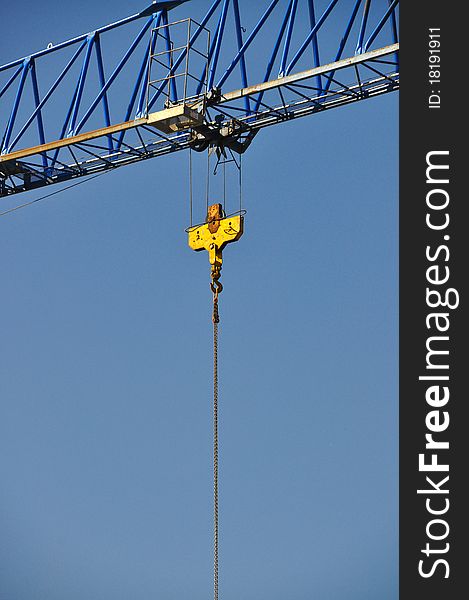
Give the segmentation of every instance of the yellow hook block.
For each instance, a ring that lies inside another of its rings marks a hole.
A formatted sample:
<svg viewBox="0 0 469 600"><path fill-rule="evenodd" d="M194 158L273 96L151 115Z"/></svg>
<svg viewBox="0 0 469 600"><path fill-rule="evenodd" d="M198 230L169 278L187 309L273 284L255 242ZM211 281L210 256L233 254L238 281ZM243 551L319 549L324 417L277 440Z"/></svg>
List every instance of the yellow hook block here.
<svg viewBox="0 0 469 600"><path fill-rule="evenodd" d="M221 203L209 206L208 210L206 223L189 228L188 233L188 243L191 248L196 251L207 250L209 254L209 261L212 266L212 273L219 274L222 264L222 251L227 244L239 240L243 232L243 215L237 215L224 217Z"/></svg>

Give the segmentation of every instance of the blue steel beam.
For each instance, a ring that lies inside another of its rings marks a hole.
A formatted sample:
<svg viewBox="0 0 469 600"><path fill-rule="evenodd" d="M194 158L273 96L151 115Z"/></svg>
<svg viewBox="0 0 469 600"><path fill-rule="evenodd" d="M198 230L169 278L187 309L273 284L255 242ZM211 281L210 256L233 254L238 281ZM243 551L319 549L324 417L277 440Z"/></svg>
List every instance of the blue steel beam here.
<svg viewBox="0 0 469 600"><path fill-rule="evenodd" d="M221 88L240 60L244 58L246 51L249 47L277 4L279 0L273 0L270 4L247 39L238 51L218 83L216 87ZM235 16L236 23L240 28L239 19L239 13L238 18Z"/></svg>
<svg viewBox="0 0 469 600"><path fill-rule="evenodd" d="M371 4L371 0L365 0L365 2L360 30L356 49L355 53L358 54L362 52L363 46L363 42L367 25L370 8Z"/></svg>
<svg viewBox="0 0 469 600"><path fill-rule="evenodd" d="M152 36L151 40L148 43L141 64L130 100L125 114L124 121L129 121L140 89L140 98L136 114L136 118L140 117L144 106L147 89L146 85L142 85L143 78L146 73L148 79L149 60L148 58L150 54L153 54L156 42L156 36ZM162 12L159 12L153 24L153 28L158 27L160 24ZM119 136L117 147L119 149L122 143L126 131L122 131Z"/></svg>
<svg viewBox="0 0 469 600"><path fill-rule="evenodd" d="M224 0L219 22L217 28L217 34L215 40L215 46L214 51L213 58L210 62L209 72L209 76L207 86L209 90L212 89L213 85L221 47L225 26L229 3L229 0Z"/></svg>
<svg viewBox="0 0 469 600"><path fill-rule="evenodd" d="M204 83L207 82L208 84L208 78L207 74L210 68L210 66L213 62L213 58L215 53L217 38L219 37L220 31L222 25L223 13L218 22L215 34L210 43L210 46L208 50L208 58L206 62L203 67L195 93L195 97L201 94L204 87ZM229 0L224 0L224 6L228 7Z"/></svg>
<svg viewBox="0 0 469 600"><path fill-rule="evenodd" d="M314 6L314 0L308 0L309 15L310 19L311 30L315 32L311 40L313 55L313 63L316 68L320 65L319 48L317 36L317 31L315 31L316 21L315 11ZM316 79L316 86L318 90L322 90L322 83L321 78L319 75Z"/></svg>
<svg viewBox="0 0 469 600"><path fill-rule="evenodd" d="M22 70L23 66L19 66L17 70L11 75L10 79L6 82L4 86L0 91L0 98L7 92L9 88L13 83Z"/></svg>
<svg viewBox="0 0 469 600"><path fill-rule="evenodd" d="M284 51L281 64L284 65L284 59L286 62L294 20L294 16L296 11L297 0L291 0L286 12L278 37L273 49L272 54L268 63L263 81L269 81L273 67L288 23L288 28L285 42ZM256 100L255 109L256 113L260 108L264 93L260 92ZM282 65L281 67L281 73L279 76L283 75Z"/></svg>
<svg viewBox="0 0 469 600"><path fill-rule="evenodd" d="M142 66L145 70L147 80L146 83L148 84L150 72L150 57L154 52L157 39L156 35L152 35L147 48L149 48L143 57ZM136 113L136 118L141 117L146 109L146 104L148 100L148 96L149 90L147 85L142 85L139 97L138 107ZM153 18L152 29L157 29L160 25L162 16L162 12L158 12L156 16L154 14ZM140 85L140 70L134 90ZM126 121L130 116L130 112L128 115Z"/></svg>
<svg viewBox="0 0 469 600"><path fill-rule="evenodd" d="M288 22L288 28L285 40L281 61L279 72L279 77L284 75L285 73L292 36L295 18L297 8L298 0L291 0L289 7ZM270 77L270 71L269 74Z"/></svg>
<svg viewBox="0 0 469 600"><path fill-rule="evenodd" d="M239 6L238 0L233 0L233 7L235 24L236 38L237 38L239 61L242 87L248 87L247 71L245 57L244 53L245 49L243 42L242 30ZM250 104L249 97L245 97L245 106L247 113L250 113ZM221 87L221 84L218 85Z"/></svg>
<svg viewBox="0 0 469 600"><path fill-rule="evenodd" d="M367 41L364 46L364 51L366 52L376 38L391 14L398 3L399 0L393 0L390 5L388 9L372 33Z"/></svg>
<svg viewBox="0 0 469 600"><path fill-rule="evenodd" d="M362 0L356 0L356 2L351 15L344 34L341 40L337 53L335 57L335 61L339 61L342 56L343 51L347 42L351 31L353 26ZM332 82L332 78L334 74L333 72L329 77L325 87L326 92L328 90ZM397 42L397 38L392 41Z"/></svg>
<svg viewBox="0 0 469 600"><path fill-rule="evenodd" d="M398 31L396 15L396 7L392 12L390 20L391 29L392 33L392 39L394 43L397 43L399 38L398 37ZM399 58L398 53L396 53L394 58L395 58L396 63L399 67ZM387 0L390 4L393 0Z"/></svg>
<svg viewBox="0 0 469 600"><path fill-rule="evenodd" d="M35 118L37 113L47 101L61 82L75 62L78 57L86 45L86 40L82 42L82 43L76 51L66 66L60 74L54 83L33 112L20 131L16 136L9 149L13 149L23 134Z"/></svg>
<svg viewBox="0 0 469 600"><path fill-rule="evenodd" d="M86 50L82 67L73 104L68 132L68 137L77 134L75 127L78 116L78 113L85 83L92 51L95 41L96 34L90 34L88 37Z"/></svg>
<svg viewBox="0 0 469 600"><path fill-rule="evenodd" d="M152 16L145 24L113 72L106 83L101 90L77 126L75 132L76 133L80 132L99 103L119 74L148 30L153 20Z"/></svg>
<svg viewBox="0 0 469 600"><path fill-rule="evenodd" d="M103 62L100 39L100 35L97 35L95 41L95 50L98 68L98 72L100 84L102 89L104 88L106 83L105 78L104 66ZM104 120L105 126L111 126L111 120L108 100L107 93L105 93L102 98L102 103L104 116ZM108 140L108 147L110 151L113 149L112 138L109 135Z"/></svg>
<svg viewBox="0 0 469 600"><path fill-rule="evenodd" d="M164 27L162 29L162 34L165 40L167 60L168 62L168 71L171 69L173 56L169 27L168 16L166 9L162 13L162 23ZM170 93L169 98L173 102L178 102L178 96L176 78L175 76L169 78Z"/></svg>
<svg viewBox="0 0 469 600"><path fill-rule="evenodd" d="M148 7L140 12L133 15L97 29L95 32L98 35L129 24L144 17L157 13L165 8L169 10L178 6L190 0L175 0L167 2L154 2ZM89 34L87 33L32 54L29 58L35 59L68 47L76 43L87 39ZM0 67L0 72L21 64L24 59L20 59L11 62Z"/></svg>
<svg viewBox="0 0 469 600"><path fill-rule="evenodd" d="M2 148L2 154L9 150L9 143L15 122L23 90L28 72L30 67L31 59L27 57L23 62L22 70L17 92L15 98L12 111L9 118L6 131L3 139Z"/></svg>
<svg viewBox="0 0 469 600"><path fill-rule="evenodd" d="M35 61L31 59L31 79L32 85L36 116L40 144L45 144L45 135L43 122L41 110L39 106L40 104L39 90L38 85L36 72ZM43 167L47 169L48 165L48 162L45 154L42 154Z"/></svg>
<svg viewBox="0 0 469 600"><path fill-rule="evenodd" d="M303 54L305 50L309 44L317 35L317 33L330 14L333 9L337 4L338 0L332 0L317 23L313 27L301 46L290 62L286 70L286 75L290 74L293 68L297 63Z"/></svg>

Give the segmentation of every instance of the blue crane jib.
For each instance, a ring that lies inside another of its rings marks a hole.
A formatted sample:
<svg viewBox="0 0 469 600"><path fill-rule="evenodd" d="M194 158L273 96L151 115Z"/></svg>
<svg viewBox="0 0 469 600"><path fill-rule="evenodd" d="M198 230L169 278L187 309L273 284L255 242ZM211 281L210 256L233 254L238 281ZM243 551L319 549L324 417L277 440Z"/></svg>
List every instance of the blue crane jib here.
<svg viewBox="0 0 469 600"><path fill-rule="evenodd" d="M227 147L236 152L243 153L261 128L394 91L399 88L398 0L264 0L254 3L243 0L214 0L205 14L187 18L194 5L188 0L155 2L137 14L42 50L0 67L0 197L88 175L183 149L203 150L210 146Z"/></svg>

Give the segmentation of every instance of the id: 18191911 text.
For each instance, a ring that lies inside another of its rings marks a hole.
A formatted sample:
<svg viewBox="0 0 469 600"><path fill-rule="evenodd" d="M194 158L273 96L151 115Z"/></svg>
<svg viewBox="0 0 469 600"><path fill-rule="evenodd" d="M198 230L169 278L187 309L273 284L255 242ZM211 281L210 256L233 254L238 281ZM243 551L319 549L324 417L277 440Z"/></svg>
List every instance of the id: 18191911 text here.
<svg viewBox="0 0 469 600"><path fill-rule="evenodd" d="M441 94L440 90L441 76L441 45L440 28L429 28L428 33L428 82L430 87L428 99L428 108L441 108Z"/></svg>

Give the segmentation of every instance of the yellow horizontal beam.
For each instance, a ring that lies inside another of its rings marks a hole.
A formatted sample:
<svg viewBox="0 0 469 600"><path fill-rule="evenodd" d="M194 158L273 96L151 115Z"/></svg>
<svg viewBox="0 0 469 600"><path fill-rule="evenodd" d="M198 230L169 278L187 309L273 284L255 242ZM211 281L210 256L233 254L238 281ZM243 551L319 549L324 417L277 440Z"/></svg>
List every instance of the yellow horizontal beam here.
<svg viewBox="0 0 469 600"><path fill-rule="evenodd" d="M181 123L181 118L187 119L187 126L198 122L202 119L202 115L185 104L181 104L148 115L148 116L133 120L94 130L73 136L28 148L23 149L6 154L0 156L0 163L16 160L62 148L68 146L82 143L105 136L114 134L144 125L152 126L166 132L173 122L177 122ZM175 124L174 128L184 128L183 124L179 127Z"/></svg>
<svg viewBox="0 0 469 600"><path fill-rule="evenodd" d="M223 94L220 102L227 102L242 98L256 93L263 92L300 81L355 65L374 59L377 59L399 51L399 43L388 46L334 62L311 69L258 84Z"/></svg>

